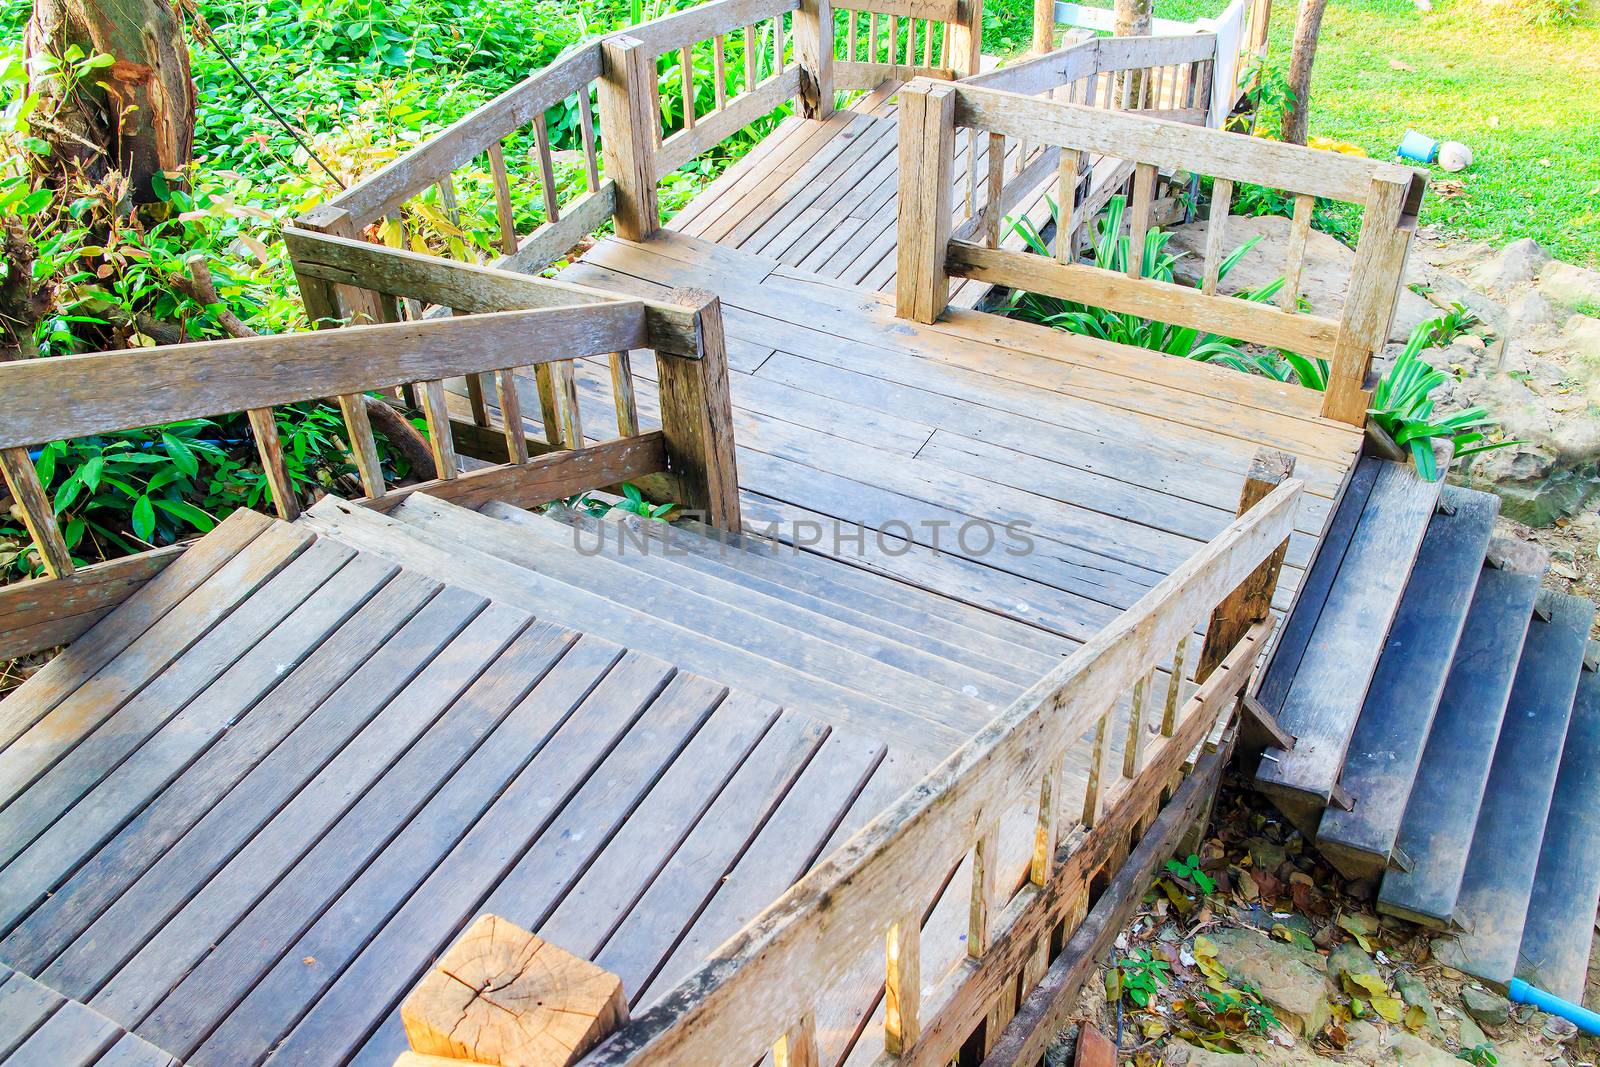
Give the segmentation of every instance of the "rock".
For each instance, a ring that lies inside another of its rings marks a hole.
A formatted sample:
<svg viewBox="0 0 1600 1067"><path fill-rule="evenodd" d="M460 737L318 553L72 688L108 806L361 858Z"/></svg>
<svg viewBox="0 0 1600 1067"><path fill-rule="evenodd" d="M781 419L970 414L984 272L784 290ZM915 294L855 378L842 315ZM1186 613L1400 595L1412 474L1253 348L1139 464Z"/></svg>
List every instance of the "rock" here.
<svg viewBox="0 0 1600 1067"><path fill-rule="evenodd" d="M1230 217L1227 223L1227 252L1257 236L1262 239L1251 249L1219 284L1217 292L1227 294L1262 287L1283 275L1290 219L1278 216ZM1307 241L1300 290L1316 313L1336 317L1343 306L1355 253L1333 237L1312 229ZM1172 239L1168 250L1179 256L1174 276L1184 283L1197 285L1203 270L1207 220L1169 228ZM1418 323L1441 314L1425 299L1408 289L1401 290L1391 333L1392 339L1405 341Z"/></svg>
<svg viewBox="0 0 1600 1067"><path fill-rule="evenodd" d="M1591 372L1600 371L1600 319L1585 315L1573 315L1567 321L1561 339L1561 348L1589 366Z"/></svg>
<svg viewBox="0 0 1600 1067"><path fill-rule="evenodd" d="M1476 1022L1464 1013L1454 1013L1458 1023L1458 1044L1465 1048L1472 1048L1485 1043L1489 1043L1489 1039Z"/></svg>
<svg viewBox="0 0 1600 1067"><path fill-rule="evenodd" d="M1332 991L1323 970L1324 962L1318 955L1269 938L1252 929L1220 929L1207 935L1217 946L1217 959L1235 982L1252 985L1285 1025L1300 1034L1313 1035L1326 1023L1330 1013L1329 996Z"/></svg>
<svg viewBox="0 0 1600 1067"><path fill-rule="evenodd" d="M1329 955L1326 962L1327 974L1336 980L1346 974L1355 975L1373 975L1382 977L1381 972L1375 961L1353 941L1347 941L1336 947Z"/></svg>
<svg viewBox="0 0 1600 1067"><path fill-rule="evenodd" d="M1483 338L1471 333L1465 333L1456 338L1454 343L1471 351L1482 352L1486 349L1487 345Z"/></svg>
<svg viewBox="0 0 1600 1067"><path fill-rule="evenodd" d="M1474 268L1469 275L1469 280L1473 285L1491 292L1507 292L1519 286L1533 283L1539 279L1542 268L1552 260L1549 254L1532 238L1524 238L1512 242L1491 258Z"/></svg>
<svg viewBox="0 0 1600 1067"><path fill-rule="evenodd" d="M1436 1039L1442 1039L1444 1035L1431 993L1425 984L1413 974L1402 969L1396 972L1393 982L1394 987L1408 1006L1420 1008L1426 1017L1425 1030Z"/></svg>
<svg viewBox="0 0 1600 1067"><path fill-rule="evenodd" d="M1460 1067L1461 1061L1451 1054L1408 1032L1400 1031L1390 1035L1388 1043L1391 1062L1403 1064L1407 1067Z"/></svg>
<svg viewBox="0 0 1600 1067"><path fill-rule="evenodd" d="M1466 1013L1477 1022L1489 1026L1497 1026L1505 1024L1509 1020L1510 1003L1507 999L1490 991L1474 986L1465 986L1461 992L1461 1002Z"/></svg>
<svg viewBox="0 0 1600 1067"><path fill-rule="evenodd" d="M1544 267L1538 279L1538 287L1541 293L1552 300L1569 307L1587 306L1600 308L1600 272L1553 260Z"/></svg>
<svg viewBox="0 0 1600 1067"><path fill-rule="evenodd" d="M1512 302L1507 309L1507 327L1512 336L1539 335L1553 331L1563 325L1568 316L1566 310L1552 301L1536 288L1524 294Z"/></svg>

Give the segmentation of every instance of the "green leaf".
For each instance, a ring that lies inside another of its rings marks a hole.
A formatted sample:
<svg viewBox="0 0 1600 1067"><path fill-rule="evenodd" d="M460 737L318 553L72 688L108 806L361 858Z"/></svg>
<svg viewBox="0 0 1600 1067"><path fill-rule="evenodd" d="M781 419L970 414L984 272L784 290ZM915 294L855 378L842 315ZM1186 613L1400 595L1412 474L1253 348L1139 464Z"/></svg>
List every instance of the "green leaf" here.
<svg viewBox="0 0 1600 1067"><path fill-rule="evenodd" d="M199 463L192 450L185 444L167 432L162 432L162 440L168 455L176 467L184 473L192 477L197 476L199 469Z"/></svg>
<svg viewBox="0 0 1600 1067"><path fill-rule="evenodd" d="M171 190L164 171L157 170L152 173L151 180L152 191L159 201L168 202L171 198Z"/></svg>
<svg viewBox="0 0 1600 1067"><path fill-rule="evenodd" d="M131 515L131 521L134 534L141 540L149 542L154 534L155 518L152 502L148 496L140 495L135 501Z"/></svg>
<svg viewBox="0 0 1600 1067"><path fill-rule="evenodd" d="M216 524L216 520L204 510L184 500L156 499L154 505L169 514L188 524L201 533L209 532Z"/></svg>

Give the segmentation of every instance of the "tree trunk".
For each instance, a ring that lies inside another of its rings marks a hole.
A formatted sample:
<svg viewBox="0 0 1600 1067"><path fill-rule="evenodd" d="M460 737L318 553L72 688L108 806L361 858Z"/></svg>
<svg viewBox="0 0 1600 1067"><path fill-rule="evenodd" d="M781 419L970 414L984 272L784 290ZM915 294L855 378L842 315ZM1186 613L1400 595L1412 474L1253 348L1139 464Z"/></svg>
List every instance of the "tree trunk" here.
<svg viewBox="0 0 1600 1067"><path fill-rule="evenodd" d="M134 204L153 202L152 178L157 170L176 170L189 162L192 154L196 98L182 26L171 0L35 0L26 35L28 55L47 53L60 57L74 44L89 55L109 54L115 62L75 82L57 72L41 76L32 87L45 99L34 120L40 135L52 144L52 168L79 168L91 182L99 182L115 171L128 178L127 194ZM48 180L64 184L70 170L55 169Z"/></svg>
<svg viewBox="0 0 1600 1067"><path fill-rule="evenodd" d="M1307 139L1310 90L1312 71L1326 0L1300 0L1288 75L1289 85L1293 93L1293 100L1282 119L1282 138L1285 142L1304 145Z"/></svg>
<svg viewBox="0 0 1600 1067"><path fill-rule="evenodd" d="M1114 36L1145 36L1151 33L1152 22L1153 0L1114 0ZM1129 108L1136 109L1142 106L1144 79L1140 71L1130 71L1123 75L1113 106L1118 106L1125 100Z"/></svg>

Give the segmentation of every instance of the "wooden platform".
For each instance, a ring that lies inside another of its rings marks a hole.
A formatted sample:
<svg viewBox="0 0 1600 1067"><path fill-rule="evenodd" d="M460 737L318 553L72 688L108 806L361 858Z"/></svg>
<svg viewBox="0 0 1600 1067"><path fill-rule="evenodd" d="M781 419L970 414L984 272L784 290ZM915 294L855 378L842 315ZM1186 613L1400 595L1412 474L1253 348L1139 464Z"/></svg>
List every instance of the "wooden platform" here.
<svg viewBox="0 0 1600 1067"><path fill-rule="evenodd" d="M942 322L924 327L898 319L884 295L803 275L772 260L673 232L641 244L611 239L595 247L565 276L622 293L659 296L682 286L706 286L720 294L729 338L740 482L747 520L780 523L779 537L799 523L824 523L827 543L810 547L1082 642L1232 520L1250 457L1263 445L1292 453L1308 490L1279 589L1279 607L1287 605L1361 444L1357 431L1317 416L1317 394L1231 371L1074 336L974 311L952 310ZM1023 521L1036 544L1026 555L958 543L959 527L974 520L997 525ZM579 371L587 411L607 410L610 386L603 362ZM871 530L863 552L831 546L835 522ZM648 353L635 360L642 410L654 411ZM538 410L530 381L523 410ZM587 432L604 439L612 428L590 424Z"/></svg>

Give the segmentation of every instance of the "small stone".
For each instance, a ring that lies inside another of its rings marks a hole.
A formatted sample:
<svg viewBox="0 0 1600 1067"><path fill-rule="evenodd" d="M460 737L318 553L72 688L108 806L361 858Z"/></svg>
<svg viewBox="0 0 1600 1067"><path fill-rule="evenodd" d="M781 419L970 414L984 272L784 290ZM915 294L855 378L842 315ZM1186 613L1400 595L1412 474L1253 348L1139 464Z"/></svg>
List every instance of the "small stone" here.
<svg viewBox="0 0 1600 1067"><path fill-rule="evenodd" d="M1475 352L1482 352L1486 347L1486 342L1480 337L1474 334L1463 334L1456 338L1454 343L1459 346Z"/></svg>
<svg viewBox="0 0 1600 1067"><path fill-rule="evenodd" d="M1456 1018L1458 1022L1458 1043L1464 1048L1472 1048L1482 1044L1489 1043L1489 1038L1473 1020L1465 1014L1457 1013Z"/></svg>
<svg viewBox="0 0 1600 1067"><path fill-rule="evenodd" d="M1461 999L1464 1010L1476 1021L1484 1025L1493 1026L1503 1025L1508 1021L1511 1005L1507 999L1490 991L1474 986L1467 986L1462 989Z"/></svg>
<svg viewBox="0 0 1600 1067"><path fill-rule="evenodd" d="M1570 307L1589 306L1600 307L1600 272L1553 260L1543 268L1538 281L1539 290L1550 299Z"/></svg>
<svg viewBox="0 0 1600 1067"><path fill-rule="evenodd" d="M1348 941L1339 945L1329 954L1326 966L1329 975L1337 979L1347 974L1354 975L1373 975L1381 977L1381 972L1374 960L1353 941Z"/></svg>
<svg viewBox="0 0 1600 1067"><path fill-rule="evenodd" d="M1555 303L1539 290L1531 290L1512 302L1508 307L1508 328L1515 335L1540 334L1557 328L1562 325L1567 317L1566 309Z"/></svg>
<svg viewBox="0 0 1600 1067"><path fill-rule="evenodd" d="M1509 244L1491 259L1474 268L1469 275L1469 282L1486 290L1503 292L1536 281L1545 265L1551 261L1549 254L1532 238L1523 238Z"/></svg>
<svg viewBox="0 0 1600 1067"><path fill-rule="evenodd" d="M1219 929L1207 935L1217 948L1217 959L1234 982L1252 985L1286 1026L1299 1034L1310 1035L1319 1032L1330 1015L1329 995L1331 991L1323 971L1324 961L1318 955L1269 938L1253 929Z"/></svg>

